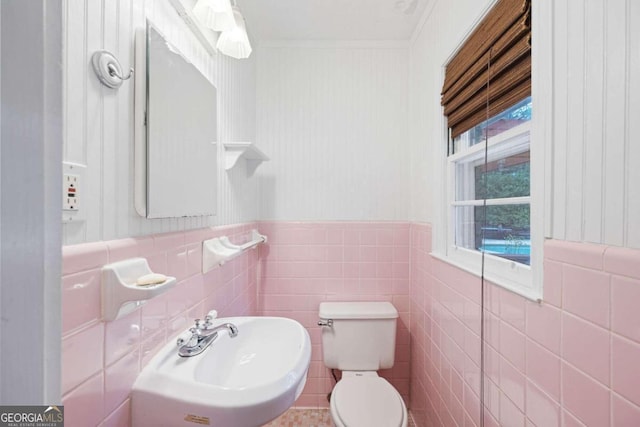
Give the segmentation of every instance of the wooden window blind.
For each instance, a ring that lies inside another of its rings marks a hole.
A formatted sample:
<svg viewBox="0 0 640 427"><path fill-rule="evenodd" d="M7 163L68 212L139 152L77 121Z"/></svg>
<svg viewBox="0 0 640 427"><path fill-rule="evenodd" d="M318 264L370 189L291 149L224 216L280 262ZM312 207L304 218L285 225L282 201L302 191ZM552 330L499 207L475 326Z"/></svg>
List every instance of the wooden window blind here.
<svg viewBox="0 0 640 427"><path fill-rule="evenodd" d="M531 37L530 0L499 0L496 4L476 28L446 67L442 96L442 102L452 139L489 118L512 106L531 94Z"/></svg>

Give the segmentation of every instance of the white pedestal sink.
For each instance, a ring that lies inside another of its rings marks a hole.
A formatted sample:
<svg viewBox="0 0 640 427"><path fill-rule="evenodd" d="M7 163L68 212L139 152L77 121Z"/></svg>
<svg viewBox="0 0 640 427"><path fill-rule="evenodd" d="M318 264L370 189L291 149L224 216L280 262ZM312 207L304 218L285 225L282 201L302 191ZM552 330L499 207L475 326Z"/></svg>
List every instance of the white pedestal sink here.
<svg viewBox="0 0 640 427"><path fill-rule="evenodd" d="M260 426L274 419L288 409L300 395L305 384L311 353L310 338L305 328L294 320L274 317L235 317L216 319L216 323L232 323L238 327L238 335L232 339L225 331L220 332L218 337L203 353L196 356L183 358L178 355L175 343L171 342L164 346L139 375L132 389L132 417L133 427L167 427L208 425L219 427L245 427Z"/></svg>

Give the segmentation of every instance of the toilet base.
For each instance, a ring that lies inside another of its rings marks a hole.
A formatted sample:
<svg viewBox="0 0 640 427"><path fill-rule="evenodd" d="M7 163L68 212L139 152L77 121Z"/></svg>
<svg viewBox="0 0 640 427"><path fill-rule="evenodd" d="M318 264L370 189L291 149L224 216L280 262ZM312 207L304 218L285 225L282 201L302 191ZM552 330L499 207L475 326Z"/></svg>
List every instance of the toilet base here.
<svg viewBox="0 0 640 427"><path fill-rule="evenodd" d="M349 387L353 387L355 381L361 381L357 378L368 379L366 384L371 384L371 379L378 378L381 383L374 383L378 386L374 388L367 386L363 390L380 392L382 388L385 394L390 393L396 394L401 405L402 415L402 420L398 419L398 427L408 427L408 411L402 398L398 392L388 381L381 377L374 371L361 372L347 371L343 371L342 378L336 385L332 391L332 397L330 403L330 414L335 427L371 427L371 420L367 421L363 421L360 425L352 417L348 426L343 421L343 417L341 417L338 410L338 406L345 408L345 402L342 402L338 405L338 399L334 398L337 395L333 392L341 387L341 383L346 380L344 384L349 383ZM379 409L384 406L384 402L389 399L377 399L378 403L374 406ZM362 405L361 399L359 402L354 402L355 404ZM357 396L362 397L361 392ZM343 400L345 394L341 394ZM375 395L371 397L375 401ZM394 410L397 410L397 403ZM386 425L383 427L390 427Z"/></svg>

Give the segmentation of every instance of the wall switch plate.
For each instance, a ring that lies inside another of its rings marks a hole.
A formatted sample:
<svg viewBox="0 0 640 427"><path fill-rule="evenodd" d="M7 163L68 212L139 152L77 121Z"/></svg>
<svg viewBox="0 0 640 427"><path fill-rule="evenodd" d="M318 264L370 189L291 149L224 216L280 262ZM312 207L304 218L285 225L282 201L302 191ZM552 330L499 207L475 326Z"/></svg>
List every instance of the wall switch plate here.
<svg viewBox="0 0 640 427"><path fill-rule="evenodd" d="M63 223L78 222L86 220L84 214L83 203L86 199L84 191L84 182L86 166L84 165L68 162L63 162L62 202L63 218Z"/></svg>

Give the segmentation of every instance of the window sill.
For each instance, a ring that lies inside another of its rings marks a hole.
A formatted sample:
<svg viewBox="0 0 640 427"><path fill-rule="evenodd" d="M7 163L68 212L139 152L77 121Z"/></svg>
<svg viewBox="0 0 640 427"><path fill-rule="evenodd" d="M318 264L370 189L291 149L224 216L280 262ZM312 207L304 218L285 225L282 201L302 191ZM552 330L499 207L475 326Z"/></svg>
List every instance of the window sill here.
<svg viewBox="0 0 640 427"><path fill-rule="evenodd" d="M535 289L527 289L523 284L515 283L499 274L485 271L484 278L487 281L525 298L538 303L542 301L542 296L540 291ZM430 255L435 258L475 276L481 279L482 275L480 263L472 266L469 263L451 256L436 252L431 252ZM481 255L477 254L478 258L480 259Z"/></svg>

